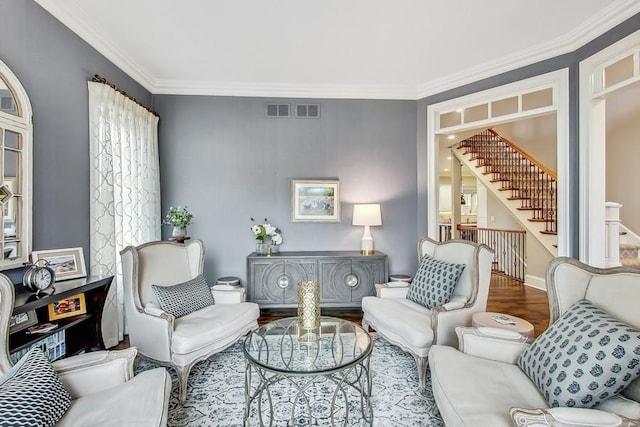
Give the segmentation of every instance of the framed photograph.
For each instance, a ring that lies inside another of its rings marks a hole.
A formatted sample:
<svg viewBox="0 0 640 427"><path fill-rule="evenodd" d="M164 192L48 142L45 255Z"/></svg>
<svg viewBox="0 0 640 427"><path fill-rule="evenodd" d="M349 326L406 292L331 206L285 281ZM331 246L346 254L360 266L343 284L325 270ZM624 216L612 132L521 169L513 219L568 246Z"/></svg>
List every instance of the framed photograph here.
<svg viewBox="0 0 640 427"><path fill-rule="evenodd" d="M10 326L10 334L23 330L38 323L37 316L35 310L32 310L27 312L11 316L9 324Z"/></svg>
<svg viewBox="0 0 640 427"><path fill-rule="evenodd" d="M82 294L76 294L48 305L49 320L55 320L85 314L87 310L86 306L85 295L81 293Z"/></svg>
<svg viewBox="0 0 640 427"><path fill-rule="evenodd" d="M340 222L340 182L337 180L292 180L291 189L292 222Z"/></svg>
<svg viewBox="0 0 640 427"><path fill-rule="evenodd" d="M47 261L49 266L54 270L56 282L76 278L87 277L83 251L81 247L75 248L39 251L32 252L32 263L43 259Z"/></svg>

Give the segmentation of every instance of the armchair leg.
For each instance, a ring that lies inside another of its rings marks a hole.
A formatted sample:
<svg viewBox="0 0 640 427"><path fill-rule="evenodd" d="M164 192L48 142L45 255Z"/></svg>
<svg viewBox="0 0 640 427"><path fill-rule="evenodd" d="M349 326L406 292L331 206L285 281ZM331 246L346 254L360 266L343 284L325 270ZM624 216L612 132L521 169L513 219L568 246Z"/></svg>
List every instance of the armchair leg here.
<svg viewBox="0 0 640 427"><path fill-rule="evenodd" d="M428 365L428 357L420 357L414 354L414 358L416 362L418 377L418 385L420 391L424 391L426 384L426 369Z"/></svg>
<svg viewBox="0 0 640 427"><path fill-rule="evenodd" d="M361 323L363 329L367 332L369 332L370 328L370 324L367 318L363 316Z"/></svg>
<svg viewBox="0 0 640 427"><path fill-rule="evenodd" d="M186 399L187 391L188 377L193 364L188 364L190 365L180 367L176 366L175 369L178 377L179 399L180 404L184 403Z"/></svg>

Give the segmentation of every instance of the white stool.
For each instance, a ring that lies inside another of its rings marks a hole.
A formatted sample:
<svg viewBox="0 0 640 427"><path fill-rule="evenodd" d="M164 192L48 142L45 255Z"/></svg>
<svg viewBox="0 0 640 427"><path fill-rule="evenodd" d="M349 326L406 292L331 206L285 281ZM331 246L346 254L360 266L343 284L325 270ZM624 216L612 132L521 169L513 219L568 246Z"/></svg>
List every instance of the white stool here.
<svg viewBox="0 0 640 427"><path fill-rule="evenodd" d="M472 325L482 327L491 327L505 329L514 331L528 337L533 337L534 329L533 325L529 322L523 319L510 315L492 312L479 312L472 315Z"/></svg>

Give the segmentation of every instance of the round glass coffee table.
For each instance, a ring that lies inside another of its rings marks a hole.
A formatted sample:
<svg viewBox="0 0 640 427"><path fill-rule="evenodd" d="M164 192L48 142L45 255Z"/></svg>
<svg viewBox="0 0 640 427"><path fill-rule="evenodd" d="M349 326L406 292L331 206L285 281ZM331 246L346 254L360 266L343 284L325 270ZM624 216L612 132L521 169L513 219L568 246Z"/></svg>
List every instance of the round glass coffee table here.
<svg viewBox="0 0 640 427"><path fill-rule="evenodd" d="M306 331L300 330L297 316L269 322L249 334L244 341L243 350L246 360L244 425L329 425L333 426L372 425L373 415L370 399L372 386L369 360L373 345L370 335L359 325L339 318L321 317L321 325L315 337L309 337Z"/></svg>

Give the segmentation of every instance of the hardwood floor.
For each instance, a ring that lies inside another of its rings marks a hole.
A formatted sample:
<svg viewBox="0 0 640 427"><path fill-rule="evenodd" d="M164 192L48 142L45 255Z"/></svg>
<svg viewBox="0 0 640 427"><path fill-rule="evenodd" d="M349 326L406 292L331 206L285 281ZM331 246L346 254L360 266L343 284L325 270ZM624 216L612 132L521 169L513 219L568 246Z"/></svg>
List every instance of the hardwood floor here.
<svg viewBox="0 0 640 427"><path fill-rule="evenodd" d="M534 333L536 337L548 327L549 310L546 292L524 285L520 282L504 276L494 274L492 276L487 307L487 311L499 312L519 317L529 321L534 325ZM322 315L343 318L360 324L363 312L359 309L322 309ZM296 315L296 308L292 309L261 309L261 315L258 321L260 325L277 319Z"/></svg>
<svg viewBox="0 0 640 427"><path fill-rule="evenodd" d="M487 307L487 311L504 313L525 319L534 325L534 334L536 337L547 329L549 321L549 306L546 292L523 284L507 277L493 273L490 287Z"/></svg>

